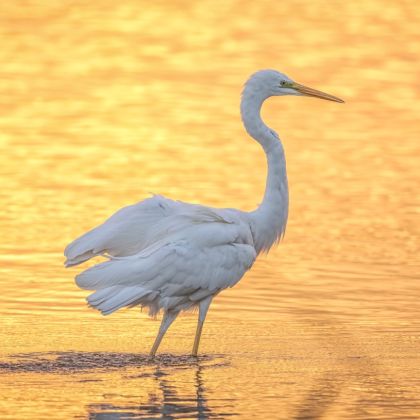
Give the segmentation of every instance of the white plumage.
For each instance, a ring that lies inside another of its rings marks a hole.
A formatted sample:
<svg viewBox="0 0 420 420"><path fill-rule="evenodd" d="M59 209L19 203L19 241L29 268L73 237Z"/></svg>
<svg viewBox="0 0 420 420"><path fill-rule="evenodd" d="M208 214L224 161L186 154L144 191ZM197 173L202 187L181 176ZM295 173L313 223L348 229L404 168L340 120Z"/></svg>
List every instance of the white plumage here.
<svg viewBox="0 0 420 420"><path fill-rule="evenodd" d="M104 313L108 314L124 306L138 304L149 307L151 315L155 315L160 309L169 310L187 309L202 299L236 283L251 266L256 256L250 225L246 220L246 215L234 210L213 210L205 207L173 201L160 196L155 196L137 204L120 210L103 224L82 236L67 247L65 253L67 257L66 266L78 264L96 255L108 254L111 258L107 261L99 264L83 272L76 277L76 282L79 287L90 290L99 290L88 298L89 304Z"/></svg>
<svg viewBox="0 0 420 420"><path fill-rule="evenodd" d="M272 95L303 94L338 101L339 99L292 82L287 76L272 70L264 70L253 75L247 83L242 96L241 113L246 130L265 150L268 162L267 186L262 204L253 212L248 213L233 209L217 209L172 200L159 196L154 196L138 203L119 210L102 224L78 238L65 249L66 267L79 264L97 255L104 255L109 259L86 270L76 277L76 283L80 288L96 291L87 298L89 305L107 315L123 307L140 305L148 308L152 316L163 310L164 316L160 330L151 352L154 355L166 330L180 312L197 305L200 311L197 332L193 350L196 356L202 328L207 311L213 297L225 288L234 286L251 267L257 256L262 250L268 250L284 233L287 219L288 197L286 170L283 148L276 133L265 125L260 117L260 109L264 100Z"/></svg>

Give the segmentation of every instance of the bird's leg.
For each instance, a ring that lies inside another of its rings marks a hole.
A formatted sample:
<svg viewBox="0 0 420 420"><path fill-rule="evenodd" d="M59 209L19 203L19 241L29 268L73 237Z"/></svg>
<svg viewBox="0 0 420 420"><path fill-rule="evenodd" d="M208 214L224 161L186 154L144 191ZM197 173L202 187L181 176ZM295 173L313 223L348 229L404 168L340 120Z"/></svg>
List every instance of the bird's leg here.
<svg viewBox="0 0 420 420"><path fill-rule="evenodd" d="M175 320L179 313L179 311L165 311L159 330L159 331L152 348L150 352L150 356L154 357L159 346L166 332L174 320Z"/></svg>
<svg viewBox="0 0 420 420"><path fill-rule="evenodd" d="M213 296L209 296L203 300L199 303L199 314L197 327L192 354L193 356L197 356L198 352L198 349L203 326L206 316L208 310L210 305L213 298Z"/></svg>

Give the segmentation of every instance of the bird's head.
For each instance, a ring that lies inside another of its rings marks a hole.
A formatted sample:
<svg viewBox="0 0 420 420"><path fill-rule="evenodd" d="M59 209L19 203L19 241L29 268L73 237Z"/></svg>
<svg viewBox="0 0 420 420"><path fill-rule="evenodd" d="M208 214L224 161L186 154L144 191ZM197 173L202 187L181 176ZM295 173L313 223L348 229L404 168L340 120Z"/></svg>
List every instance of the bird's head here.
<svg viewBox="0 0 420 420"><path fill-rule="evenodd" d="M337 97L331 95L308 87L295 82L287 76L275 70L261 70L251 76L246 84L245 89L251 91L259 96L266 98L273 96L295 95L296 96L309 96L332 101L343 103L344 101Z"/></svg>

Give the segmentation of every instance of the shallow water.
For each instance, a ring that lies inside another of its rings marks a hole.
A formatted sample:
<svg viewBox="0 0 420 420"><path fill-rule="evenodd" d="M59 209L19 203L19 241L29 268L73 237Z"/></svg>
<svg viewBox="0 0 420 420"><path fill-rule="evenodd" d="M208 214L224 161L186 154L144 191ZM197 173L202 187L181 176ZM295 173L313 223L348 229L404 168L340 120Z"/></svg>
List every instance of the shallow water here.
<svg viewBox="0 0 420 420"><path fill-rule="evenodd" d="M419 127L418 50L420 7L414 2L368 2L351 4L315 2L198 2L146 3L125 0L122 5L106 0L87 3L79 1L7 3L0 5L0 89L0 232L0 415L2 419L88 418L97 419L150 418L196 418L367 419L418 418L420 413L419 338L420 302L419 264ZM104 318L84 305L85 292L78 290L72 280L79 268L64 270L62 252L67 243L123 206L157 193L186 201L252 210L263 194L266 167L262 151L243 134L238 111L240 86L253 70L269 67L279 68L300 82L344 98L345 106L306 98L274 98L264 107L264 118L280 135L286 148L291 196L290 218L284 242L267 256L262 256L238 286L221 294L213 304L206 323L198 361L187 355L192 347L197 314L188 313L178 319L166 336L155 362L146 357L160 323L133 309Z"/></svg>

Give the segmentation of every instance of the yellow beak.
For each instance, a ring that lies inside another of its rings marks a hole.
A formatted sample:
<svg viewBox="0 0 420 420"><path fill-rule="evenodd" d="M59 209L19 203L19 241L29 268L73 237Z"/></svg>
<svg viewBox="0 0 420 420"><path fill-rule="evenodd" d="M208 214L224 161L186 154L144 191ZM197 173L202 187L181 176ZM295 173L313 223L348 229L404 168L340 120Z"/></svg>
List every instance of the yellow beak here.
<svg viewBox="0 0 420 420"><path fill-rule="evenodd" d="M293 83L291 87L300 93L306 96L316 97L318 98L341 103L345 102L341 99L332 95L313 89L297 83Z"/></svg>

